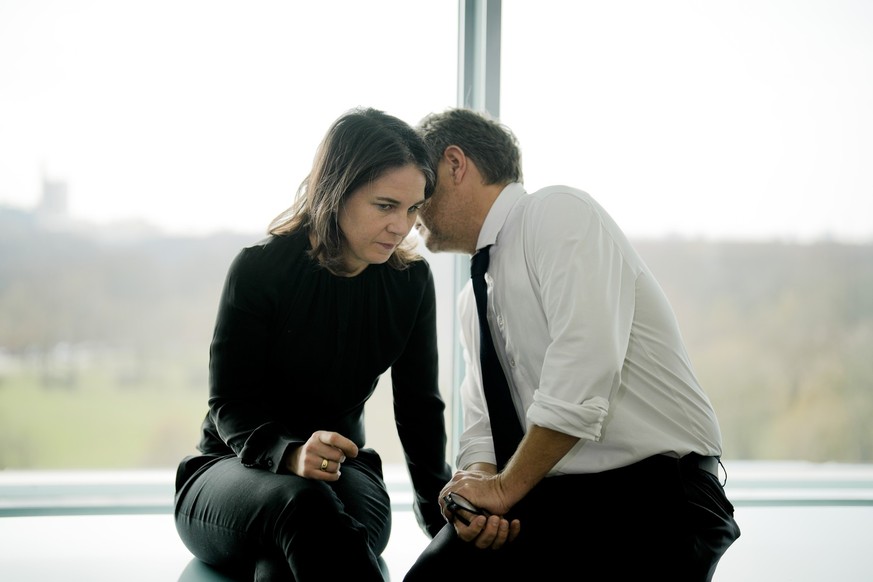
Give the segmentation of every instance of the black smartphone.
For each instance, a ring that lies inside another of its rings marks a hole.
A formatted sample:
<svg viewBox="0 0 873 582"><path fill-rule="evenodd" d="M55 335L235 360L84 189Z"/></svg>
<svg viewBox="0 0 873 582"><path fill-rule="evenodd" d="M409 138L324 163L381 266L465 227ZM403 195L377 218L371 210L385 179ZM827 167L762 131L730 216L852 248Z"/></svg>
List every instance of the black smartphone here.
<svg viewBox="0 0 873 582"><path fill-rule="evenodd" d="M462 496L453 492L449 492L443 499L447 510L452 514L453 518L457 519L466 526L470 526L470 520L463 516L458 510L462 510L471 514L489 516L489 512L474 505L468 500Z"/></svg>

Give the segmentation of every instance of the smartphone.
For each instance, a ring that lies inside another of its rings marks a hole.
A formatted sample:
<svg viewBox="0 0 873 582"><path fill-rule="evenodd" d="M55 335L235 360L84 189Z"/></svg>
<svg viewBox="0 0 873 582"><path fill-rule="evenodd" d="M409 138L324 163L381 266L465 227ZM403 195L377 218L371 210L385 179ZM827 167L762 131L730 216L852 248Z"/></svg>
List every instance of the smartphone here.
<svg viewBox="0 0 873 582"><path fill-rule="evenodd" d="M453 518L457 519L466 526L470 526L470 520L460 514L460 510L475 515L479 515L490 516L489 512L474 505L468 500L462 496L453 492L449 492L443 499L447 510L452 514Z"/></svg>

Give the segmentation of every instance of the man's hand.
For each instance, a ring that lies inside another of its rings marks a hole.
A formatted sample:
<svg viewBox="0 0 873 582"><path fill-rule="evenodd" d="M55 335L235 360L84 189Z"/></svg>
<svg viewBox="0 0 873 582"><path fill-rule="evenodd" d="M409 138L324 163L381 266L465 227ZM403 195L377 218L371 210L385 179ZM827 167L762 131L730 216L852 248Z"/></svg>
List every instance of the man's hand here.
<svg viewBox="0 0 873 582"><path fill-rule="evenodd" d="M468 526L464 525L460 520L454 520L453 524L458 535L462 540L473 543L478 549L499 549L505 544L514 540L520 531L521 525L517 518L510 521L503 517L495 515L486 516L482 515L475 515Z"/></svg>
<svg viewBox="0 0 873 582"><path fill-rule="evenodd" d="M504 515L509 512L513 504L508 501L503 489L502 474L497 473L494 465L483 463L479 463L465 470L457 471L452 478L444 487L441 493L442 499L450 492L456 492L475 506L495 515Z"/></svg>
<svg viewBox="0 0 873 582"><path fill-rule="evenodd" d="M466 542L471 542L479 549L499 549L505 544L514 540L520 531L521 525L518 519L509 520L503 516L510 508L502 501L494 465L484 465L465 471L458 471L444 488L440 496L440 504L443 515L453 524L459 537ZM457 503L448 508L449 493L455 493ZM476 512L481 509L485 516ZM468 504L471 509L463 509Z"/></svg>

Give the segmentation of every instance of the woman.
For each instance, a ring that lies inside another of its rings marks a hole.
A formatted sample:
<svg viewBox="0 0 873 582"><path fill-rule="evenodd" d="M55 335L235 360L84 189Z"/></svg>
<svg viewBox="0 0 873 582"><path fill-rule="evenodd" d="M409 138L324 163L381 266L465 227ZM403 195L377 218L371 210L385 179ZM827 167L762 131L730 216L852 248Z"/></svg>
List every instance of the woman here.
<svg viewBox="0 0 873 582"><path fill-rule="evenodd" d="M435 182L423 143L406 123L375 109L354 109L335 120L320 145L311 172L301 186L294 204L270 223L268 238L241 251L230 266L221 298L210 353L210 394L197 455L182 460L177 473L175 512L177 531L194 556L218 568L259 580L384 579L388 575L380 556L387 544L391 527L391 508L378 453L365 447L364 408L382 373L391 369L395 419L415 494L414 508L420 525L431 538L444 525L437 494L451 475L445 455L444 403L438 391L434 282L428 263L403 243Z"/></svg>

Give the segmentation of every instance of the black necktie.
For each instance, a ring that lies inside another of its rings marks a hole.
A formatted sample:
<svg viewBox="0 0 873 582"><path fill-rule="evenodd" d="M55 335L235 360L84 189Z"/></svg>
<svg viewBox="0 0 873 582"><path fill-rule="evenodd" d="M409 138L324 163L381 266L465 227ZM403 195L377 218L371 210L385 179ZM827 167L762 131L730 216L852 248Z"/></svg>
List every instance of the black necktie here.
<svg viewBox="0 0 873 582"><path fill-rule="evenodd" d="M487 285L484 276L488 268L490 258L489 245L478 251L472 258L471 267L472 283L477 306L480 331L480 355L483 385L487 403L498 468L500 471L515 451L524 434L513 404L508 384L497 356L487 319Z"/></svg>

